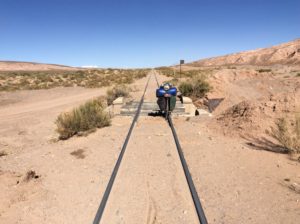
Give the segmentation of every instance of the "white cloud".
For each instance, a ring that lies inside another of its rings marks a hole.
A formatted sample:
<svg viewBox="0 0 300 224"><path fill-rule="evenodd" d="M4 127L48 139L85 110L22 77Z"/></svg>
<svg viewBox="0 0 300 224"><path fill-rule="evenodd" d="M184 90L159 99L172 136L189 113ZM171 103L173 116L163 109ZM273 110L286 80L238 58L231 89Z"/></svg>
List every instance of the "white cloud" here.
<svg viewBox="0 0 300 224"><path fill-rule="evenodd" d="M96 65L86 65L84 66L80 66L83 68L100 68Z"/></svg>

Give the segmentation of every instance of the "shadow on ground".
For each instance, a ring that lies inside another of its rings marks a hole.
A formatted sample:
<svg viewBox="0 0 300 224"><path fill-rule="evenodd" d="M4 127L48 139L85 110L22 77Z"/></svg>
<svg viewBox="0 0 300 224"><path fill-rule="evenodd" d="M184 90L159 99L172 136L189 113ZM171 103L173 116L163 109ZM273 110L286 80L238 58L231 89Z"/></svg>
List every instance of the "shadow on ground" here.
<svg viewBox="0 0 300 224"><path fill-rule="evenodd" d="M248 142L246 142L246 145L251 147L252 149L259 150L263 150L272 152L285 154L288 152L287 149L278 144L277 144L270 140L264 137L258 138L251 137L253 138L248 137L244 139Z"/></svg>

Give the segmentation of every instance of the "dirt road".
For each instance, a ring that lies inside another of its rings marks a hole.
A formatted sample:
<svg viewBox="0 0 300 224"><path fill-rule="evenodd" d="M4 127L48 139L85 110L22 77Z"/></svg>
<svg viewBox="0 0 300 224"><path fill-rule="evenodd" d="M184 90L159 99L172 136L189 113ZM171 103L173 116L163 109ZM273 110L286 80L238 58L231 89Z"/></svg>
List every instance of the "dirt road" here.
<svg viewBox="0 0 300 224"><path fill-rule="evenodd" d="M29 91L19 91L11 93L1 93L0 120L0 151L4 151L8 155L0 157L0 223L6 224L25 223L90 223L93 218L99 198L102 194L130 123L131 118L113 119L112 126L100 130L86 137L75 137L67 141L56 141L57 136L54 122L58 114L82 103L89 99L105 94L106 89L61 88L47 90ZM26 173L33 169L39 178L26 181ZM79 150L83 153L79 156L70 155L71 153Z"/></svg>

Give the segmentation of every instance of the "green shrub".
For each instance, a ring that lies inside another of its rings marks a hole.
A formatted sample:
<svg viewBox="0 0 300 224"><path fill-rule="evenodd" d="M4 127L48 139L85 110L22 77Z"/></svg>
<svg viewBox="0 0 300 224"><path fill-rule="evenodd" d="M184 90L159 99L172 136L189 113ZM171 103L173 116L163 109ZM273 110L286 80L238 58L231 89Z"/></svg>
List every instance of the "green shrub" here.
<svg viewBox="0 0 300 224"><path fill-rule="evenodd" d="M71 112L63 113L59 115L56 121L57 129L56 129L59 134L59 139L67 139L81 132L86 132L92 130L96 128L101 128L110 125L110 117L104 110L106 106L103 100L97 99L91 100L82 105L77 108L73 109Z"/></svg>
<svg viewBox="0 0 300 224"><path fill-rule="evenodd" d="M204 76L199 76L201 77L195 78L191 81L193 81L194 91L193 95L200 98L205 96L205 94L209 92L212 88Z"/></svg>
<svg viewBox="0 0 300 224"><path fill-rule="evenodd" d="M287 118L281 118L276 121L275 126L276 127L271 127L271 132L268 132L270 136L274 138L285 148L288 153L294 153L299 154L300 152L300 116L298 116L291 122L288 121Z"/></svg>
<svg viewBox="0 0 300 224"><path fill-rule="evenodd" d="M191 81L185 81L180 83L178 88L179 90L182 94L182 95L187 96L192 96L193 94L193 89L194 89L193 85Z"/></svg>
<svg viewBox="0 0 300 224"><path fill-rule="evenodd" d="M212 88L206 79L206 76L201 75L203 76L198 76L196 77L183 82L178 86L179 90L182 94L182 95L190 97L194 99L197 98L201 98L205 96L208 92L212 90Z"/></svg>
<svg viewBox="0 0 300 224"><path fill-rule="evenodd" d="M128 97L129 95L130 90L127 86L123 85L119 85L121 86L116 86L111 89L107 90L107 104L110 105L114 102L113 101L119 97Z"/></svg>

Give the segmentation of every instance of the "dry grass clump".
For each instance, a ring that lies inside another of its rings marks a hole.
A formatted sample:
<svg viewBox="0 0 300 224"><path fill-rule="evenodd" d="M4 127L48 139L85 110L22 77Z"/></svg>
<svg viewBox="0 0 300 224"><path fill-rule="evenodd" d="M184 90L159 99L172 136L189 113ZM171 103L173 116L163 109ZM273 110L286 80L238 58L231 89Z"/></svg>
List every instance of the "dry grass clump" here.
<svg viewBox="0 0 300 224"><path fill-rule="evenodd" d="M177 86L180 82L181 81L177 78L172 78L172 79L162 82L165 83L170 83L174 86Z"/></svg>
<svg viewBox="0 0 300 224"><path fill-rule="evenodd" d="M73 136L82 132L86 132L92 130L96 128L101 128L107 126L109 126L111 122L110 117L104 110L106 106L105 102L101 98L97 99L91 100L80 106L74 109L70 112L60 114L55 122L57 126L57 130L60 139L67 139Z"/></svg>
<svg viewBox="0 0 300 224"><path fill-rule="evenodd" d="M212 73L214 69L202 69L186 71L181 71L181 74L180 74L178 69L174 69L167 67L160 67L156 69L159 73L168 77L177 78L175 79L182 78L192 78L203 75L207 76L211 74L213 74Z"/></svg>
<svg viewBox="0 0 300 224"><path fill-rule="evenodd" d="M44 71L39 71L25 72L21 71L13 72L0 72L0 91L30 90L39 89L47 89L57 87L71 87L78 86L91 88L95 88L113 85L114 84L127 84L131 83L135 80L145 77L149 71L149 69L95 69L91 70L63 71L58 70Z"/></svg>
<svg viewBox="0 0 300 224"><path fill-rule="evenodd" d="M172 84L177 85L179 90L182 94L184 96L191 97L194 101L205 96L208 92L212 90L212 87L207 80L207 77L212 74L213 70L214 69L211 69L183 71L179 75L179 71L177 71L169 67L160 67L156 69L161 73L161 74L172 78L170 81ZM185 79L185 81L180 81L181 77Z"/></svg>
<svg viewBox="0 0 300 224"><path fill-rule="evenodd" d="M3 150L1 150L0 153L0 157L7 156L8 155L7 152L6 152Z"/></svg>
<svg viewBox="0 0 300 224"><path fill-rule="evenodd" d="M33 170L29 170L26 174L24 178L24 182L28 182L33 179L37 179L41 176L39 175Z"/></svg>
<svg viewBox="0 0 300 224"><path fill-rule="evenodd" d="M107 90L107 104L110 105L114 102L113 101L119 97L128 97L129 95L130 90L129 87L128 87L124 85L118 85L120 86L116 86L111 89Z"/></svg>
<svg viewBox="0 0 300 224"><path fill-rule="evenodd" d="M288 153L293 154L300 154L300 116L296 116L292 121L290 121L286 118L281 118L276 121L275 126L276 127L271 127L271 132L267 131L267 135L268 134L274 138L285 148Z"/></svg>
<svg viewBox="0 0 300 224"><path fill-rule="evenodd" d="M237 67L235 66L227 66L227 69L237 69Z"/></svg>
<svg viewBox="0 0 300 224"><path fill-rule="evenodd" d="M257 71L260 73L268 72L272 72L272 69L258 69Z"/></svg>
<svg viewBox="0 0 300 224"><path fill-rule="evenodd" d="M193 99L201 98L205 96L208 92L212 90L212 86L208 83L207 78L206 76L202 75L187 80L180 83L178 87L179 91L181 92L183 96L187 96L192 98Z"/></svg>
<svg viewBox="0 0 300 224"><path fill-rule="evenodd" d="M175 70L169 67L160 67L155 69L157 70L157 71L163 75L167 76L168 77L174 77L175 75Z"/></svg>

